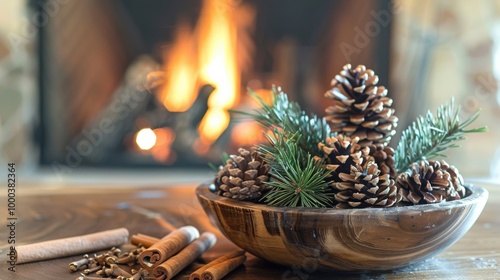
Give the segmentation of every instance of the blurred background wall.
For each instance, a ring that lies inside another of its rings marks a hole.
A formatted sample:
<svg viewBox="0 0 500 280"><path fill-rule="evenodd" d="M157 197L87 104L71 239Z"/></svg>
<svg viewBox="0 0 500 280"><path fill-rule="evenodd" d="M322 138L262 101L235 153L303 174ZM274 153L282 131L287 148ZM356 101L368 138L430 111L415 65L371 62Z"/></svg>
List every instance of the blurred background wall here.
<svg viewBox="0 0 500 280"><path fill-rule="evenodd" d="M38 158L36 144L33 138L35 128L37 124L37 114L38 106L36 85L37 81L36 64L36 26L29 23L29 14L26 1L5 1L0 4L0 119L0 163L15 162L23 165L27 168L32 170L37 166Z"/></svg>
<svg viewBox="0 0 500 280"><path fill-rule="evenodd" d="M490 177L500 179L500 97L498 83L500 76L500 0L471 1L435 0L416 1L406 0L364 2L351 0L349 6L343 2L320 1L325 8L320 17L315 9L307 10L297 2L286 6L283 1L222 1L219 10L239 12L239 18L249 20L238 25L247 35L238 39L251 41L239 59L251 67L243 71L241 87L269 88L272 83L284 85L287 92L309 109L321 114L323 92L329 88L329 81L345 63L362 63L376 70L395 102L399 123L399 132L418 115L437 108L454 97L456 103L462 105L464 117L479 109L482 113L475 126L487 125L490 131L484 134L470 135L460 149L450 150L448 161L457 167L466 178ZM26 171L55 172L51 163L59 159L41 160L41 142L49 140L53 148L60 148L61 157L68 157L69 151L63 149L73 141L71 135L77 135L86 129L92 132L94 120L82 121L89 116L99 116L124 82L126 74L142 52L141 44L145 35L134 23L148 19L149 10L140 11L141 7L122 5L117 9L112 3L101 4L95 1L50 0L45 2L33 1L3 1L0 6L0 159L2 163L14 161ZM131 156L119 158L114 162L130 160L141 163L152 157L153 151L144 151L131 144L140 130L149 126L153 129L156 122L146 116L158 111L162 121L172 127L171 122L192 121L161 108L157 99L153 98L144 105L145 114L131 121L133 131L124 133ZM45 66L51 69L49 77L44 75L46 94L56 96L54 100L61 103L45 109L64 137L40 138L41 118L39 55L45 56ZM148 32L154 34L168 31L169 36L161 39L167 42L148 50L150 56L140 64L152 72L162 70L162 54L158 50L165 46L174 48L175 27L182 25L176 19ZM84 49L91 53L95 61L79 56L72 60L91 69L92 76L70 76L74 68L66 68L75 51ZM288 10L288 14L282 15L295 30L289 31L278 23L260 19L263 14L275 15L276 10ZM187 13L188 25L193 31L202 6L196 1L191 1L198 4L190 11L170 9L171 14ZM176 158L194 158L201 154L190 146L176 153ZM208 149L216 155L233 144L219 140ZM50 43L43 53L38 48L39 26L45 27L44 40ZM365 36L369 41L360 45L358 31L368 30L375 23L379 28ZM80 101L75 99L76 92L56 91L69 84L81 90ZM259 36L259 21L273 27L266 36ZM159 167L171 167L171 158L163 152ZM84 37L70 46L66 38L85 33ZM299 34L300 22L310 23L315 32L306 29ZM144 15L135 20L131 15L123 10L135 10ZM171 137L171 130L158 130L156 136ZM101 88L104 93L91 97L86 94ZM188 133L187 138L191 140L193 131L184 129L176 134ZM86 112L77 109L86 102L91 102ZM74 125L66 125L75 119L79 120L76 133ZM322 18L315 23L322 28L314 27L311 18ZM124 38L136 40L125 45L121 42ZM193 163L187 160L181 168L189 168ZM175 7L166 0L165 8ZM122 44L119 50L111 41ZM116 69L111 72L104 73L104 69ZM391 143L395 146L399 133ZM251 9L239 9L246 4ZM355 47L346 52L346 46ZM234 131L238 131L238 127L229 127ZM40 2L48 6L40 8ZM193 140L193 145L202 145ZM239 106L250 106L244 102ZM152 164L142 164L143 168Z"/></svg>
<svg viewBox="0 0 500 280"><path fill-rule="evenodd" d="M500 1L491 0L481 1L426 1L405 1L396 1L401 11L396 17L393 25L391 77L393 97L399 112L407 113L399 115L403 126L428 109L434 112L439 105L449 101L453 97L458 105L462 105L462 116L466 117L477 110L481 110L481 115L474 125L479 126L488 125L489 133L469 135L467 140L461 143L461 148L448 151L448 161L459 168L466 177L482 177L491 176L499 179L500 173L500 95L498 85L500 74L500 32Z"/></svg>

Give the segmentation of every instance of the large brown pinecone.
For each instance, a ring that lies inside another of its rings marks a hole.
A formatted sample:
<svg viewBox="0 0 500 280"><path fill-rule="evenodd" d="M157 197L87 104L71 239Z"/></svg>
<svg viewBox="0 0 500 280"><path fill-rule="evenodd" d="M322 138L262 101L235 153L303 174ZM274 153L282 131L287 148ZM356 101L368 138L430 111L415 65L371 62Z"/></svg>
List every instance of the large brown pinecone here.
<svg viewBox="0 0 500 280"><path fill-rule="evenodd" d="M465 196L465 189L463 185L463 180L457 169L447 163L443 160L438 161L430 160L421 160L421 162L410 164L410 172L403 172L397 177L396 182L403 200L415 204L427 204L460 199Z"/></svg>
<svg viewBox="0 0 500 280"><path fill-rule="evenodd" d="M389 174L391 178L395 179L397 175L396 167L395 169L394 164L395 162L394 157L394 153L395 153L394 149L388 146L381 144L375 144L368 146L370 150L369 155L373 157L379 168L382 174Z"/></svg>
<svg viewBox="0 0 500 280"><path fill-rule="evenodd" d="M326 168L332 171L328 181L332 181L336 182L340 181L339 174L342 173L349 173L352 165L359 162L359 158L368 154L369 149L365 149L362 151L358 143L359 139L358 137L352 138L342 135L338 135L325 138L325 143L322 142L318 143L318 148L323 152Z"/></svg>
<svg viewBox="0 0 500 280"><path fill-rule="evenodd" d="M361 164L353 165L351 167L350 173L340 173L339 176L342 182L334 183L333 187L336 192L335 199L338 203L337 208L353 208L376 207L389 207L393 206L400 201L401 197L398 193L394 180L390 178L389 174L385 174L381 175L376 163L367 161Z"/></svg>
<svg viewBox="0 0 500 280"><path fill-rule="evenodd" d="M378 80L378 76L372 70L360 65L353 69L350 64L346 64L343 68L339 75L336 75L331 84L332 88L325 93L325 97L333 100L333 104L326 109L326 118L331 124L331 128L333 132L343 133L351 137L360 137L359 145L364 146L371 144L388 144L391 138L395 133L398 119L394 114L395 110L391 108L393 100L387 96L387 90L382 86L377 86Z"/></svg>
<svg viewBox="0 0 500 280"><path fill-rule="evenodd" d="M323 152L326 166L328 169L332 170L330 181L341 181L337 174L342 173L349 173L351 165L358 163L360 158L364 158L365 161L374 161L377 165L382 175L389 174L391 178L395 179L397 175L397 172L394 166L394 151L391 147L380 144L374 144L363 148L358 144L359 138L357 137L352 138L342 135L328 137L323 144L323 142L318 143L318 148Z"/></svg>
<svg viewBox="0 0 500 280"><path fill-rule="evenodd" d="M218 194L222 196L240 200L252 200L252 201L260 199L264 193L272 188L267 183L270 179L269 175L270 165L264 162L264 155L253 149L249 151L241 147L238 151L239 155L232 155L227 161L225 166L221 166L217 176L214 181Z"/></svg>

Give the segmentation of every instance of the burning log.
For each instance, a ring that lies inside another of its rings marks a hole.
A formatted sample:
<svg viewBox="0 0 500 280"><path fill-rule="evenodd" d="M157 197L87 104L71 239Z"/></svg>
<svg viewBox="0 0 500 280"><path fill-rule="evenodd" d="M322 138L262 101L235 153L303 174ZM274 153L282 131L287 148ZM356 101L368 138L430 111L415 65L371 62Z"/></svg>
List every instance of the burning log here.
<svg viewBox="0 0 500 280"><path fill-rule="evenodd" d="M177 140L166 143L170 147L158 147L159 150L173 150L184 155L188 158L194 157L192 149L195 140L199 137L197 128L208 109L208 100L215 88L208 84L200 88L196 99L192 106L185 112L169 112L157 99L150 89L143 85L150 85L148 75L159 66L148 57L140 57L128 70L121 86L115 92L112 100L102 114L82 130L72 141L71 149L79 153L87 164L104 161L108 158L112 158L114 154L121 152L120 148L124 148L123 142L128 136L137 132L137 123L141 121L149 128L168 128L172 131L170 137ZM149 145L147 149L151 149L156 144ZM154 130L149 132L154 135Z"/></svg>
<svg viewBox="0 0 500 280"><path fill-rule="evenodd" d="M72 140L69 148L81 155L84 162L92 163L105 161L108 158L120 147L127 134L133 131L136 119L146 112L154 97L144 85L146 82L146 77L148 73L158 68L157 63L147 56L141 56L129 67L122 83L115 92L111 101L98 117L91 122Z"/></svg>

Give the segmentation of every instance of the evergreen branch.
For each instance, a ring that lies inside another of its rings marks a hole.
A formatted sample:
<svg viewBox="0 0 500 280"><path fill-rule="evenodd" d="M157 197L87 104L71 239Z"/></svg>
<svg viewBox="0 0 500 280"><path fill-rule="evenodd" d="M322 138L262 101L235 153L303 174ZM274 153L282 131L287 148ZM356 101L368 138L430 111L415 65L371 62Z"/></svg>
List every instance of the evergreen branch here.
<svg viewBox="0 0 500 280"><path fill-rule="evenodd" d="M291 134L274 129L274 136L265 134L270 144L269 146L261 145L258 149L265 154L265 161L271 165L270 175L272 179L268 184L274 188L261 199L271 206L290 207L325 207L331 204L330 194L328 192L328 185L325 179L331 172L323 167L319 161L315 160L311 154L301 149L299 145L301 138L299 133Z"/></svg>
<svg viewBox="0 0 500 280"><path fill-rule="evenodd" d="M252 118L266 128L277 128L283 131L294 133L296 132L301 136L298 143L302 149L314 155L321 155L322 151L318 149L317 144L320 142L325 141L326 137L330 136L330 127L325 118L321 118L313 114L309 116L305 111L303 111L298 103L289 101L288 97L281 89L274 86L272 88L272 104L269 105L251 89L248 90L250 94L260 105L262 109L251 112L239 111L232 110L232 113L248 116Z"/></svg>
<svg viewBox="0 0 500 280"><path fill-rule="evenodd" d="M470 129L465 129L479 117L479 110L466 119L461 122L459 117L460 111L460 107L455 109L453 98L451 102L440 106L435 117L429 110L425 116L419 116L403 133L395 151L394 160L395 158L395 167L398 172L404 172L413 163L425 158L429 159L437 157L447 157L443 152L450 148L455 148L459 147L456 141L464 140L467 133L487 132L487 127L482 127Z"/></svg>

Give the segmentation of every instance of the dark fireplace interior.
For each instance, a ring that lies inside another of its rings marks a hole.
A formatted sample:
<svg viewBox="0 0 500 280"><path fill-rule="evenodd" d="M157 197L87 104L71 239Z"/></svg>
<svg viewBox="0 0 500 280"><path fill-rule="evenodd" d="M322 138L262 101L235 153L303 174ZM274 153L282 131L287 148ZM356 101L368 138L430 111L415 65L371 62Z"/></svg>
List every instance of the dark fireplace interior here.
<svg viewBox="0 0 500 280"><path fill-rule="evenodd" d="M249 121L234 121L227 112L232 109L252 110L256 105L247 95L247 87L266 99L273 84L279 86L308 111L322 116L327 103L323 96L333 78L346 63L367 65L379 75L381 84L388 86L390 26L376 17L383 11L390 11L390 1L274 0L217 0L149 1L119 0L106 1L91 0L87 1L67 1L46 25L39 27L39 53L40 128L37 133L40 142L41 164L48 165L58 163L71 166L124 167L205 167L210 162L219 164L222 152L233 153L239 147L248 147L262 140L260 127ZM42 10L49 1L33 1L34 12Z"/></svg>

